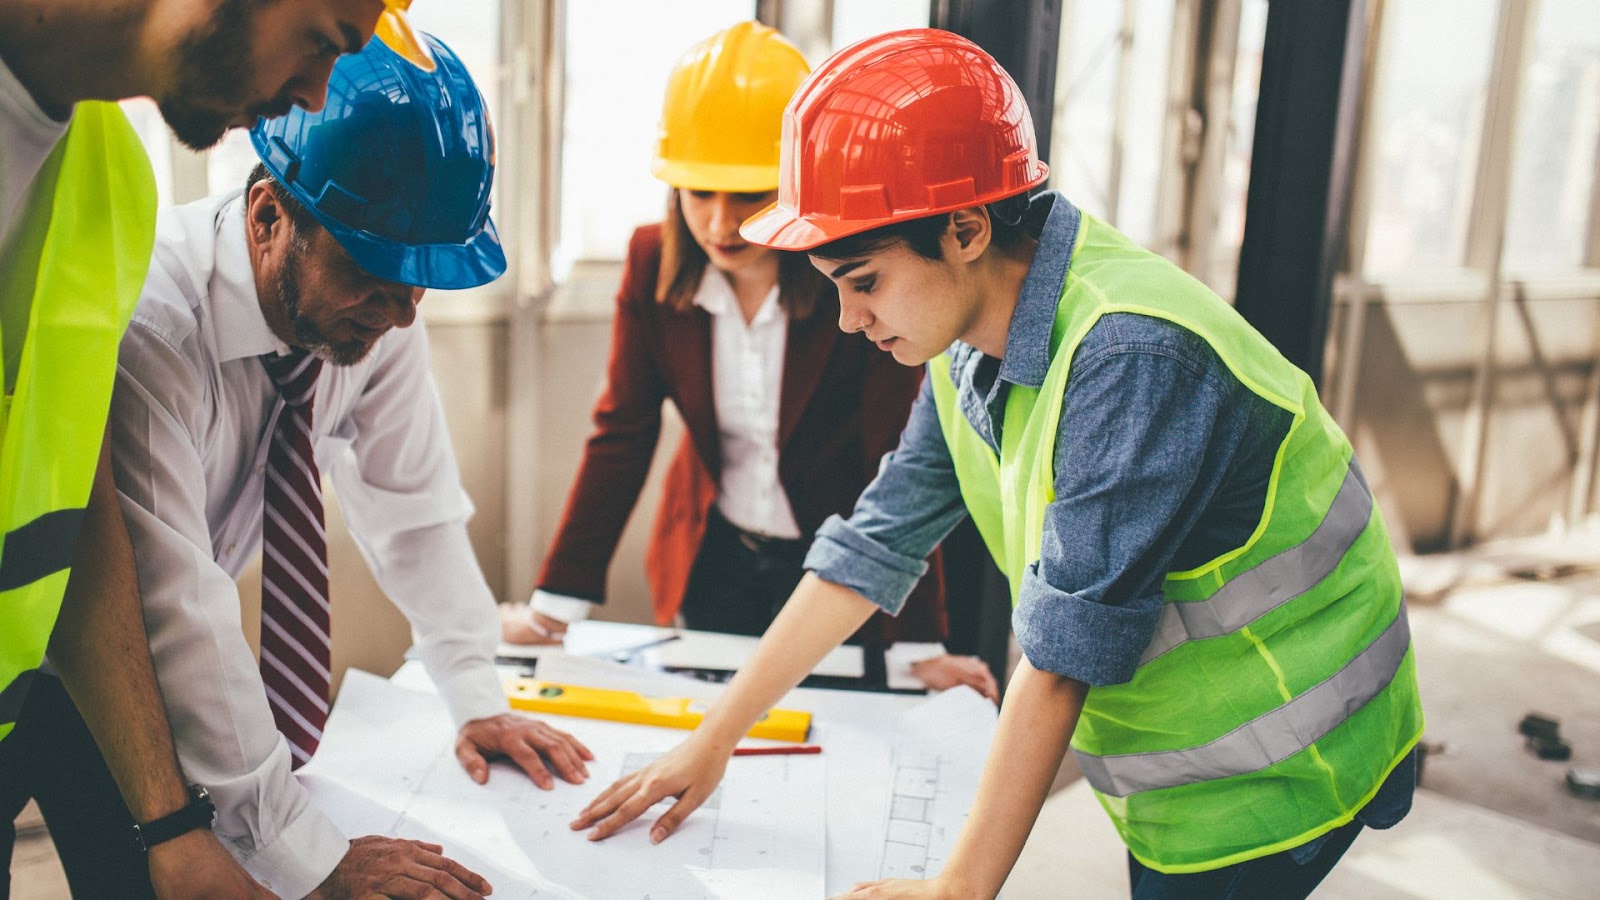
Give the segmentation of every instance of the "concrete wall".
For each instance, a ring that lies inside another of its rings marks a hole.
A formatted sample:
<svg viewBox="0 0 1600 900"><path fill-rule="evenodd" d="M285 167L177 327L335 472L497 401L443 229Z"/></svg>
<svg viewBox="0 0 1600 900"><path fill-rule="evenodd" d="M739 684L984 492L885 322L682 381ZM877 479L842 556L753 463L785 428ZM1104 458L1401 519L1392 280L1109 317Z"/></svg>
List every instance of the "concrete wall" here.
<svg viewBox="0 0 1600 900"><path fill-rule="evenodd" d="M1448 544L1451 516L1466 483L1464 455L1482 326L1481 305L1461 301L1370 303L1366 308L1354 422L1346 424L1400 547L1418 552L1442 549ZM1571 525L1595 508L1592 491L1573 508L1574 456L1585 440L1593 441L1593 421L1585 422L1585 406L1593 403L1595 364L1600 355L1600 303L1590 299L1529 300L1526 321L1513 301L1502 302L1496 332L1495 373L1491 389L1478 499L1468 532L1474 540L1534 534ZM1348 311L1341 309L1332 332L1341 332Z"/></svg>

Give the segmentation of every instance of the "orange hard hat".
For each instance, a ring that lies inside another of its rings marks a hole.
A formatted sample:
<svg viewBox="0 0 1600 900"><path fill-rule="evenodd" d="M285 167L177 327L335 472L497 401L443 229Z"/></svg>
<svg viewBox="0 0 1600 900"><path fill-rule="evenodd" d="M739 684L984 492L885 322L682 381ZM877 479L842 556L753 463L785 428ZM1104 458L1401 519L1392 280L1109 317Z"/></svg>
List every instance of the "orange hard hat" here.
<svg viewBox="0 0 1600 900"><path fill-rule="evenodd" d="M378 19L375 29L375 36L401 56L428 73L434 71L435 63L427 46L417 35L406 15L413 0L383 0L385 8Z"/></svg>
<svg viewBox="0 0 1600 900"><path fill-rule="evenodd" d="M879 35L847 47L826 60L801 85L784 112L778 201L742 224L741 235L756 244L787 250L807 250L837 239L886 225L992 202L1026 191L1047 179L1048 167L1039 160L1032 118L1018 86L995 59L971 41L950 32L933 29L913 29Z"/></svg>

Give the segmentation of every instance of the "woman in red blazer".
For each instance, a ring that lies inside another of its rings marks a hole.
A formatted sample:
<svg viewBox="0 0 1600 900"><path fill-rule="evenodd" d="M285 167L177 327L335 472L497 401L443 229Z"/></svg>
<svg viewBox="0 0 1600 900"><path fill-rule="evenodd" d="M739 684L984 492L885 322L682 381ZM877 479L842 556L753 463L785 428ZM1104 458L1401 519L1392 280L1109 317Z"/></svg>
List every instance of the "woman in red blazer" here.
<svg viewBox="0 0 1600 900"><path fill-rule="evenodd" d="M847 515L900 433L920 384L921 370L901 366L861 336L840 333L836 290L801 254L780 253L749 244L737 234L740 223L775 199L782 108L809 70L801 54L773 29L747 21L692 47L670 77L653 173L671 186L665 222L640 228L632 235L615 312L606 387L593 412L594 427L530 606L503 609L505 637L527 643L559 641L567 626L604 600L604 575L644 483L659 436L663 401L674 402L687 428L670 465L646 560L655 618L664 625L680 615L689 628L759 635L804 575L803 560L812 535L829 515ZM869 646L911 641L921 646L898 658L932 688L967 683L994 698L994 679L979 659L946 655L938 645L946 631L942 566L937 550L898 619L878 614L855 637Z"/></svg>

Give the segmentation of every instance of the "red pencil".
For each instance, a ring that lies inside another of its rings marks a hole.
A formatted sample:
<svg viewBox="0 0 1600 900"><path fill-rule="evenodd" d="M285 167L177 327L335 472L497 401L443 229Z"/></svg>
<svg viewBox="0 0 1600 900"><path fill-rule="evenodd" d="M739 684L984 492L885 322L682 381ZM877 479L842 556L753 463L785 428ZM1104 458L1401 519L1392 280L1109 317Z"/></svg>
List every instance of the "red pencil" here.
<svg viewBox="0 0 1600 900"><path fill-rule="evenodd" d="M823 751L820 745L798 745L796 746L749 747L740 747L735 749L731 755L735 756L789 755L812 754L818 754Z"/></svg>

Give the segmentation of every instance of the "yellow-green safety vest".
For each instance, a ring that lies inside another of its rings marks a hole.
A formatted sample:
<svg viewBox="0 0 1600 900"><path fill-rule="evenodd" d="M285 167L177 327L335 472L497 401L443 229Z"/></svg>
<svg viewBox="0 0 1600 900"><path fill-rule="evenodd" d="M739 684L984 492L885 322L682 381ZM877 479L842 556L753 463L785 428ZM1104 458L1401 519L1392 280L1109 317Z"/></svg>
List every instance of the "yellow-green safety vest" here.
<svg viewBox="0 0 1600 900"><path fill-rule="evenodd" d="M1320 404L1312 383L1220 298L1167 260L1138 246L1111 227L1084 213L1054 320L1049 371L1041 388L1009 387L998 457L959 410L948 354L932 359L928 368L941 425L967 507L1016 597L1024 573L1040 558L1045 509L1054 500L1053 453L1074 351L1090 328L1106 313L1134 313L1168 320L1203 337L1246 388L1294 416L1275 459L1261 519L1247 542L1194 569L1167 573L1159 626L1130 683L1090 688L1071 744L1077 761L1134 857L1155 870L1176 874L1214 869L1295 847L1350 821L1419 739L1423 722L1398 569L1383 520L1357 467L1349 441Z"/></svg>
<svg viewBox="0 0 1600 900"><path fill-rule="evenodd" d="M141 291L154 242L156 195L151 165L135 132L115 102L78 102L69 128L48 158L35 183L33 198L15 232L12 258L0 277L0 309L28 310L27 329L13 392L0 403L0 670L0 740L12 730L32 678L36 675L58 614L99 457L114 381L119 343Z"/></svg>

